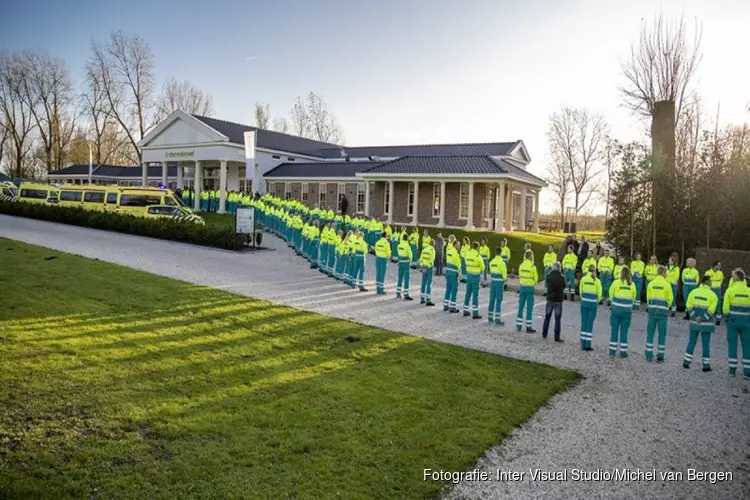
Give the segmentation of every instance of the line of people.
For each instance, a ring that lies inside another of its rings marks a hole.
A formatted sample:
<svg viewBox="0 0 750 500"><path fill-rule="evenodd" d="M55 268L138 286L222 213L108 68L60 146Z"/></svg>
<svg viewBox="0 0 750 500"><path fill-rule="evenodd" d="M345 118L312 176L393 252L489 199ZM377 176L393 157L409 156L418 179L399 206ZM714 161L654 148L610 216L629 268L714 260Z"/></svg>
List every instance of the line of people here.
<svg viewBox="0 0 750 500"><path fill-rule="evenodd" d="M345 232L335 219L311 216L307 219L294 206L285 207L282 201L266 195L265 204L276 212L260 210L258 219L268 229L284 239L298 254L306 257L311 267L365 293L364 276L367 252L375 253L376 264L376 293L383 295L388 261L398 262L396 297L410 301L410 272L415 266L421 270L420 303L433 307L432 284L438 251L437 244L426 231L421 238L422 250L418 255L420 236L415 227L411 234L404 229L394 232L380 222L381 230L353 228ZM598 306L606 302L611 308L609 356L628 357L628 335L633 311L638 310L644 274L648 317L645 358L650 361L664 362L667 318L674 315L677 292L674 276L681 276L675 269L676 256L670 257L670 266L660 266L655 258L641 269L639 255L630 265L639 272L632 272L621 258L616 266L605 249L598 261L585 263L580 283L581 332L580 337L582 351L592 351L593 328ZM703 371L710 371L710 337L724 314L730 318L727 327L730 374L736 373L738 340L742 345L743 375L750 377L750 294L743 269L734 270L723 303L715 290L716 281L720 289L723 278L720 263L716 262L699 283L694 259L689 259L682 275L690 337L683 365L689 368L698 338L703 342ZM466 282L462 315L482 320L479 308L479 290L484 285L491 287L487 321L502 326L502 304L510 257L506 240L496 250L492 260L485 241L471 242L466 237L462 243L450 234L445 247L445 272L446 284L442 308L449 313L460 313L457 301L459 283ZM530 244L526 244L523 261L518 268L519 302L516 317L516 330L536 333L532 325L535 287L539 279ZM543 260L545 277L554 269L563 270L570 299L574 300L576 257L570 246L561 264L551 245ZM654 338L658 331L657 344L654 351Z"/></svg>

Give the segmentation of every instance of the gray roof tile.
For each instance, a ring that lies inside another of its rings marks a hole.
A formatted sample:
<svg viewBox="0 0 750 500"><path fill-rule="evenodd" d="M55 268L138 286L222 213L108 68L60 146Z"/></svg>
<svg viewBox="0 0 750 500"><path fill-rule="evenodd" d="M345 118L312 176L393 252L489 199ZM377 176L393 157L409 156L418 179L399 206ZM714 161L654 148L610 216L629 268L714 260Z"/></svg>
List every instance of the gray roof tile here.
<svg viewBox="0 0 750 500"><path fill-rule="evenodd" d="M474 155L487 156L501 156L508 155L517 146L520 141L513 142L489 143L449 144L438 144L390 146L356 147L341 147L322 149L321 153L326 158L340 158L346 156L357 158L364 158L372 156L382 158L392 158L408 156L470 156Z"/></svg>
<svg viewBox="0 0 750 500"><path fill-rule="evenodd" d="M93 165L93 176L120 177L140 177L142 174L142 167L138 166L127 166L127 167L111 165ZM80 175L88 175L89 164L75 164L70 166L50 173L53 176ZM148 177L161 177L162 166L148 166ZM168 166L168 177L176 177L177 173L177 166Z"/></svg>
<svg viewBox="0 0 750 500"><path fill-rule="evenodd" d="M283 163L266 173L263 177L275 177L279 178L288 177L315 177L328 178L355 177L356 174L378 166L383 162L363 162L329 161L327 162L321 162L303 163L293 162Z"/></svg>

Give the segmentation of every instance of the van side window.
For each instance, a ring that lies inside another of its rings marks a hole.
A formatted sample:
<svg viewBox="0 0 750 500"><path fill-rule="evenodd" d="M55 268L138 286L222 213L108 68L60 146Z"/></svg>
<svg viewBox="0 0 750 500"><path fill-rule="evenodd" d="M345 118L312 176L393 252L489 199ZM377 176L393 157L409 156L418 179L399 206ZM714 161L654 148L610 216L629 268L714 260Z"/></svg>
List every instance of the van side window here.
<svg viewBox="0 0 750 500"><path fill-rule="evenodd" d="M11 191L7 188L3 188L2 190L2 194L6 196L12 196L12 195Z"/></svg>
<svg viewBox="0 0 750 500"><path fill-rule="evenodd" d="M177 206L178 204L175 200L175 199L170 196L166 196L168 197L165 197L165 204L171 206Z"/></svg>
<svg viewBox="0 0 750 500"><path fill-rule="evenodd" d="M173 212L174 209L169 207L163 206L158 206L154 207L149 207L148 210L149 215L150 214L163 215L174 215Z"/></svg>
<svg viewBox="0 0 750 500"><path fill-rule="evenodd" d="M102 192L85 192L84 196L84 200L85 202L96 203L103 203L104 201L104 193Z"/></svg>
<svg viewBox="0 0 750 500"><path fill-rule="evenodd" d="M161 197L159 196L140 194L121 194L120 199L120 206L139 207L145 207L151 205L159 205L161 202Z"/></svg>
<svg viewBox="0 0 750 500"><path fill-rule="evenodd" d="M48 190L36 189L21 189L20 197L26 198L37 199L46 199L48 194Z"/></svg>
<svg viewBox="0 0 750 500"><path fill-rule="evenodd" d="M107 204L116 204L117 202L117 193L108 193L107 196Z"/></svg>
<svg viewBox="0 0 750 500"><path fill-rule="evenodd" d="M60 200L65 201L80 202L82 198L82 193L79 191L66 191L64 190L60 192Z"/></svg>

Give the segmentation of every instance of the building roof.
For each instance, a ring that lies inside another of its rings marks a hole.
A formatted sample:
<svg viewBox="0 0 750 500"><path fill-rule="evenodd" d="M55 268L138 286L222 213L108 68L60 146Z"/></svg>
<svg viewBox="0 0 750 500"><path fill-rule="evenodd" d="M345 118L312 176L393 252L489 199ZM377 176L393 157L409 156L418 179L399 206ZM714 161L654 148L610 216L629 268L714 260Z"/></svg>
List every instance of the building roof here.
<svg viewBox="0 0 750 500"><path fill-rule="evenodd" d="M484 155L474 155L470 156L409 156L386 162L362 172L366 175L393 174L413 175L418 174L447 175L508 175L537 184L546 185L545 181L535 176L505 160Z"/></svg>
<svg viewBox="0 0 750 500"><path fill-rule="evenodd" d="M191 115L215 130L229 138L230 142L237 144L244 144L244 132L256 130L256 146L263 148L286 152L302 154L315 157L322 157L321 149L340 148L336 144L319 141L295 136L287 134L255 127L198 115Z"/></svg>
<svg viewBox="0 0 750 500"><path fill-rule="evenodd" d="M340 178L343 177L355 177L356 174L381 165L383 162L327 161L329 162L315 162L307 163L291 162L283 163L266 173L263 177L274 177L278 178L297 177L303 178L310 177Z"/></svg>
<svg viewBox="0 0 750 500"><path fill-rule="evenodd" d="M92 175L98 177L135 177L140 178L142 174L142 167L138 166L127 166L127 167L111 165L94 165ZM89 164L75 164L68 167L55 171L49 173L49 176L56 177L63 177L73 175L88 175L89 168ZM148 166L148 177L152 177L156 178L161 177L162 170L162 166ZM168 166L168 177L176 177L177 173L177 166Z"/></svg>
<svg viewBox="0 0 750 500"><path fill-rule="evenodd" d="M514 142L484 143L450 144L406 145L398 146L345 147L328 148L320 150L324 158L340 158L344 157L365 158L369 157L390 158L395 158L407 156L468 156L472 155L493 156L502 156L509 155L521 141Z"/></svg>

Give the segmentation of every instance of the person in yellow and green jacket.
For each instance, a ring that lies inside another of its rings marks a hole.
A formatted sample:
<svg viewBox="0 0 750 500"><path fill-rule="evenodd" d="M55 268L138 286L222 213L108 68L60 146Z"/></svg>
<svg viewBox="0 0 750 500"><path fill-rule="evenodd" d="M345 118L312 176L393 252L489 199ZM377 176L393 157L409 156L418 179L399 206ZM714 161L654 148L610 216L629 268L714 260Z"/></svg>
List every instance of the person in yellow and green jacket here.
<svg viewBox="0 0 750 500"><path fill-rule="evenodd" d="M649 285L647 291L648 317L645 354L646 360L650 362L653 358L653 348L654 334L658 327L658 337L657 362L663 362L665 355L666 336L667 330L667 319L668 313L674 301L674 297L671 285L667 280L668 272L667 268L663 266L659 266L657 270L657 276Z"/></svg>
<svg viewBox="0 0 750 500"><path fill-rule="evenodd" d="M316 220L314 220L310 230L310 268L315 269L319 267L319 255L320 237L319 222Z"/></svg>
<svg viewBox="0 0 750 500"><path fill-rule="evenodd" d="M603 257L600 257L597 266L599 277L602 283L604 299L607 301L607 305L611 305L611 298L608 294L609 289L613 280L614 261L610 254L609 250L605 249Z"/></svg>
<svg viewBox="0 0 750 500"><path fill-rule="evenodd" d="M645 282L645 286L647 289L649 282L656 278L659 265L657 257L653 254L650 258L649 263L645 267L644 274Z"/></svg>
<svg viewBox="0 0 750 500"><path fill-rule="evenodd" d="M716 330L713 322L718 306L718 298L711 288L711 276L705 275L700 286L691 292L686 303L686 307L690 313L690 336L683 361L683 367L689 369L692 362L695 347L700 334L702 344L702 368L705 373L711 371L710 356L710 346L711 334Z"/></svg>
<svg viewBox="0 0 750 500"><path fill-rule="evenodd" d="M385 275L386 277L387 264L391 257L391 245L387 238L387 234L385 231L381 234L381 238L375 243L376 269L376 292L379 296L385 294L384 287Z"/></svg>
<svg viewBox="0 0 750 500"><path fill-rule="evenodd" d="M402 293L404 300L413 300L409 293L410 277L410 265L413 258L412 253L412 247L409 243L409 236L404 233L402 239L399 243L397 251L398 251L398 276L396 292L396 297L401 299Z"/></svg>
<svg viewBox="0 0 750 500"><path fill-rule="evenodd" d="M642 257L640 253L636 253L635 259L631 261L630 267L633 281L636 287L636 298L634 308L636 311L640 308L645 268L645 263L642 261Z"/></svg>
<svg viewBox="0 0 750 500"><path fill-rule="evenodd" d="M511 257L511 251L508 245L508 241L504 238L501 242L501 257L504 261L504 262L509 273L511 269L509 264ZM507 290L507 280L504 286L504 290Z"/></svg>
<svg viewBox="0 0 750 500"><path fill-rule="evenodd" d="M209 205L208 207L209 199L209 194L207 189L205 189L200 191L200 207L201 211L205 212L209 211Z"/></svg>
<svg viewBox="0 0 750 500"><path fill-rule="evenodd" d="M459 254L461 259L461 273L460 282L463 283L467 282L466 276L467 272L465 258L467 253L471 248L471 243L468 237L464 237L461 245Z"/></svg>
<svg viewBox="0 0 750 500"><path fill-rule="evenodd" d="M409 237L409 242L412 254L411 268L415 269L418 267L419 247L420 236L417 227L414 227Z"/></svg>
<svg viewBox="0 0 750 500"><path fill-rule="evenodd" d="M612 302L612 308L610 312L610 322L611 330L609 348L609 354L610 358L614 358L619 348L620 357L624 358L628 357L628 335L632 317L633 305L636 295L635 285L633 284L631 274L629 268L625 267L621 272L620 277L614 281L610 287L608 295Z"/></svg>
<svg viewBox="0 0 750 500"><path fill-rule="evenodd" d="M525 324L527 333L537 333L532 327L532 318L534 303L534 293L536 284L538 281L538 272L533 259L533 254L530 250L525 252L525 258L519 267L519 303L516 321L516 329L520 332L524 325L524 310L526 310ZM573 254L576 259L578 258Z"/></svg>
<svg viewBox="0 0 750 500"><path fill-rule="evenodd" d="M338 235L336 231L333 223L329 221L325 224L328 229L328 260L326 268L326 274L330 277L334 277L335 275L336 247L338 243Z"/></svg>
<svg viewBox="0 0 750 500"><path fill-rule="evenodd" d="M603 292L601 282L598 278L596 272L596 264L594 263L587 268L583 270L588 271L582 276L579 287L581 322L581 328L580 337L582 350L587 351L593 350L591 344L593 337L594 325L598 309L598 305L602 298Z"/></svg>
<svg viewBox="0 0 750 500"><path fill-rule="evenodd" d="M360 292L366 292L367 290L364 286L364 278L366 258L368 251L368 247L364 237L364 233L360 231L357 234L353 247L353 275L354 281Z"/></svg>
<svg viewBox="0 0 750 500"><path fill-rule="evenodd" d="M583 260L582 267L582 276L586 275L590 272L589 269L592 264L596 270L597 261L594 255L594 250L589 250L587 258Z"/></svg>
<svg viewBox="0 0 750 500"><path fill-rule="evenodd" d="M548 252L543 256L544 275L545 285L543 295L546 296L547 294L547 287L546 280L547 276L551 270L553 265L557 260L557 255L552 245L548 245Z"/></svg>
<svg viewBox="0 0 750 500"><path fill-rule="evenodd" d="M750 379L750 289L746 281L746 275L742 269L736 269L732 274L734 283L728 288L723 301L723 314L726 319L729 375L735 376L738 363L737 355L738 347L738 338L741 343L742 353L743 375L746 379Z"/></svg>
<svg viewBox="0 0 750 500"><path fill-rule="evenodd" d="M460 266L461 268L461 259L459 254L460 244L454 237L451 241L452 234L449 238L449 243L446 248L446 267L445 271L446 281L446 286L443 304L443 310L450 313L458 313L459 311L456 306L457 293L458 289Z"/></svg>
<svg viewBox="0 0 750 500"><path fill-rule="evenodd" d="M352 229L351 228L352 220L349 214L344 214L343 217L343 229L345 233L349 233L347 232Z"/></svg>
<svg viewBox="0 0 750 500"><path fill-rule="evenodd" d="M566 300L569 294L571 302L575 300L575 272L577 267L578 259L577 255L575 254L573 246L569 245L562 262L563 272L567 286Z"/></svg>
<svg viewBox="0 0 750 500"><path fill-rule="evenodd" d="M471 313L472 319L481 319L479 312L478 300L479 298L480 278L481 274L484 269L484 262L479 253L479 242L474 242L471 249L465 252L464 258L466 270L466 291L464 299L463 311L463 315L468 317Z"/></svg>
<svg viewBox="0 0 750 500"><path fill-rule="evenodd" d="M722 288L724 279L724 275L720 261L715 261L712 266L712 268L706 271L705 275L711 279L711 288L718 300L716 315L716 326L720 325L722 317Z"/></svg>
<svg viewBox="0 0 750 500"><path fill-rule="evenodd" d="M490 284L490 293L488 309L488 322L503 326L505 324L502 320L502 303L504 292L504 284L507 279L507 269L501 255L501 247L495 247L495 257L489 262Z"/></svg>
<svg viewBox="0 0 750 500"><path fill-rule="evenodd" d="M393 232L390 238L391 248L391 262L398 263L398 246L400 241L403 237L403 227Z"/></svg>
<svg viewBox="0 0 750 500"><path fill-rule="evenodd" d="M423 234L421 240L421 246L422 250L428 246L429 246L432 240L427 229L424 229Z"/></svg>
<svg viewBox="0 0 750 500"><path fill-rule="evenodd" d="M621 275L622 269L627 266L626 265L624 257L619 257L617 263L614 267L613 275L614 277L619 276Z"/></svg>
<svg viewBox="0 0 750 500"><path fill-rule="evenodd" d="M336 230L338 231L343 229L343 224L344 218L341 212L339 212L335 215L334 219Z"/></svg>
<svg viewBox="0 0 750 500"><path fill-rule="evenodd" d="M687 300L687 298L693 290L697 287L700 280L700 272L695 267L697 261L693 258L688 258L686 261L686 266L682 271L682 295L684 300ZM686 307L684 319L689 321L690 317Z"/></svg>
<svg viewBox="0 0 750 500"><path fill-rule="evenodd" d="M355 273L354 275L355 268L354 255L355 251L356 241L358 238L356 229L352 229L348 240L346 249L347 255L346 280L347 285L352 288L355 288Z"/></svg>
<svg viewBox="0 0 750 500"><path fill-rule="evenodd" d="M430 240L426 245L423 243L422 252L420 256L421 277L420 298L420 303L429 306L434 306L434 304L431 300L432 280L434 269L435 253L434 240Z"/></svg>
<svg viewBox="0 0 750 500"><path fill-rule="evenodd" d="M674 299L670 307L671 317L675 317L676 313L676 309L678 286L680 275L680 269L677 263L678 258L675 256L671 256L668 261L666 279L672 289L672 292Z"/></svg>
<svg viewBox="0 0 750 500"><path fill-rule="evenodd" d="M489 268L489 260L491 256L490 248L488 246L485 238L481 238L480 245L478 250L484 264L484 268L481 283L482 287L487 287L487 276Z"/></svg>
<svg viewBox="0 0 750 500"><path fill-rule="evenodd" d="M320 258L319 271L324 274L327 272L326 268L328 260L328 251L329 239L328 224L324 223L320 231Z"/></svg>
<svg viewBox="0 0 750 500"><path fill-rule="evenodd" d="M347 237L342 230L338 231L336 261L336 273L335 278L339 281L345 282L346 259L348 242Z"/></svg>

